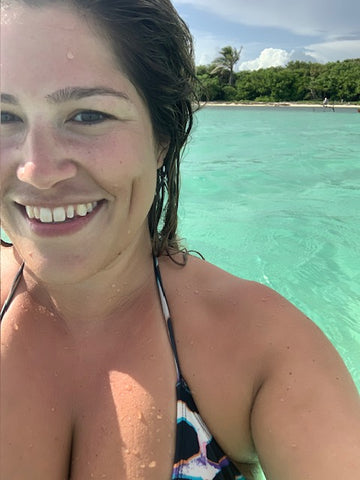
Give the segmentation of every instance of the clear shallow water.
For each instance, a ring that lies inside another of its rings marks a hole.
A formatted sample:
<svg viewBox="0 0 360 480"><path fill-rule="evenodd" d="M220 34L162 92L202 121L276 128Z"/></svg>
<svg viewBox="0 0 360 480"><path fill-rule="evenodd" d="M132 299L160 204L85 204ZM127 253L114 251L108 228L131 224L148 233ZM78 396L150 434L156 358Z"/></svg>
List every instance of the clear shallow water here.
<svg viewBox="0 0 360 480"><path fill-rule="evenodd" d="M197 123L182 163L182 192L180 206L180 232L188 247L200 250L208 260L236 275L266 284L278 291L314 320L330 339L344 359L360 391L360 114L353 110L326 111L309 109L267 108L234 108L208 107L197 113Z"/></svg>

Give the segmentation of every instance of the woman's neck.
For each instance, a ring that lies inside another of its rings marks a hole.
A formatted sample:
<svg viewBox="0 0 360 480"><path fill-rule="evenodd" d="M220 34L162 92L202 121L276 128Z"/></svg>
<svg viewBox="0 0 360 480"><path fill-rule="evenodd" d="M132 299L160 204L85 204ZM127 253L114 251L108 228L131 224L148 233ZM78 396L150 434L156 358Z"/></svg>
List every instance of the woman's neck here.
<svg viewBox="0 0 360 480"><path fill-rule="evenodd" d="M96 329L100 328L114 317L118 318L122 316L126 317L142 303L143 298L153 291L154 285L153 261L150 249L132 255L127 252L119 256L111 265L92 276L75 284L51 284L42 282L34 277L25 267L24 277L31 295L37 304L47 309L53 315L60 319L65 325L66 329L75 333L85 329Z"/></svg>

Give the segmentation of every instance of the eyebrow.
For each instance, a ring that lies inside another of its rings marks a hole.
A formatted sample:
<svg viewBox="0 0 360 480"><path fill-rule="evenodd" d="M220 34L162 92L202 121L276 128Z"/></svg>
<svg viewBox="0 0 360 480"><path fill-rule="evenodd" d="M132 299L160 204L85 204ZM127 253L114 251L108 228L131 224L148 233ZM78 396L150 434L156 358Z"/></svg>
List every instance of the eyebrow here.
<svg viewBox="0 0 360 480"><path fill-rule="evenodd" d="M4 93L1 93L1 102L4 103L15 105L18 105L19 103L17 99L12 95Z"/></svg>
<svg viewBox="0 0 360 480"><path fill-rule="evenodd" d="M98 87L87 88L81 87L69 87L62 89L56 91L50 94L46 95L46 99L49 103L58 104L90 97L95 96L113 96L130 102L128 95L123 92L107 87ZM6 93L1 93L1 102L14 105L19 105L18 99L14 96Z"/></svg>

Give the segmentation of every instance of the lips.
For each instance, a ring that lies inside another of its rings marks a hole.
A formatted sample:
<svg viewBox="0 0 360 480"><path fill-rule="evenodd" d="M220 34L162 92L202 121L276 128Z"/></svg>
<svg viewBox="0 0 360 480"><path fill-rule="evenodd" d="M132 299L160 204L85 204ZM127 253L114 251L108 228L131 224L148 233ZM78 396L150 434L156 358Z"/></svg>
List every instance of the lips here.
<svg viewBox="0 0 360 480"><path fill-rule="evenodd" d="M77 217L85 217L90 213L97 207L98 203L96 200L92 202L75 204L71 205L59 206L52 208L44 206L38 206L24 205L25 210L27 217L31 220L35 219L42 223L62 223L76 218Z"/></svg>

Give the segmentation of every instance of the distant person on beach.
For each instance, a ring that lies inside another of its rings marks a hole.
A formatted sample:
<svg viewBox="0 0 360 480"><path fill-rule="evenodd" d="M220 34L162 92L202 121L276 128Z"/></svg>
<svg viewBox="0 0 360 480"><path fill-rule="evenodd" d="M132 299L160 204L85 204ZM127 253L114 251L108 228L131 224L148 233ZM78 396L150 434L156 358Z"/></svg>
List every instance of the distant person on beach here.
<svg viewBox="0 0 360 480"><path fill-rule="evenodd" d="M186 251L177 234L180 156L191 130L198 89L190 33L168 0L7 0L2 2L1 143L1 224L12 244L2 242L1 256L1 454L0 477L5 480L181 480L248 480L258 478L260 464L268 480L324 480L353 479L360 470L360 412L358 392L340 357L319 329L290 303L268 287L235 277ZM234 255L248 255L240 243Z"/></svg>
<svg viewBox="0 0 360 480"><path fill-rule="evenodd" d="M328 105L328 99L326 96L323 101L323 107L327 107Z"/></svg>

